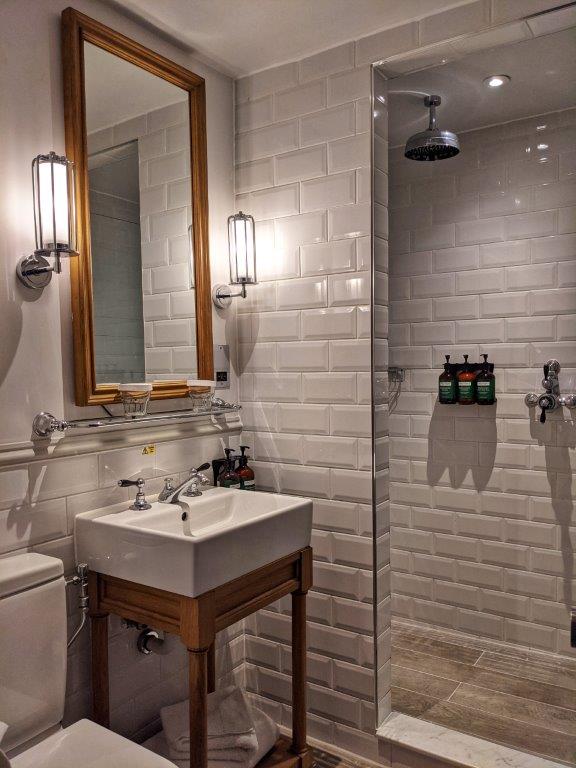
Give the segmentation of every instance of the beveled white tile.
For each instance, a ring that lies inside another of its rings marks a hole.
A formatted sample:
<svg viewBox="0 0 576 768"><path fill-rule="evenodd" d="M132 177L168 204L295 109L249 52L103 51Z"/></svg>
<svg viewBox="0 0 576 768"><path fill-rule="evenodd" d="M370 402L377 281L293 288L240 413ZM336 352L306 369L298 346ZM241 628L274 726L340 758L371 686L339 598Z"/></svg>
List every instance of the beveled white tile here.
<svg viewBox="0 0 576 768"><path fill-rule="evenodd" d="M329 172L332 173L369 166L370 162L370 134L367 133L330 142L328 146L328 164Z"/></svg>
<svg viewBox="0 0 576 768"><path fill-rule="evenodd" d="M278 406L278 428L280 432L288 432L302 434L329 434L329 407L325 405L285 404L281 402Z"/></svg>
<svg viewBox="0 0 576 768"><path fill-rule="evenodd" d="M370 96L371 90L371 75L369 66L356 69L333 75L328 78L328 105L332 106L340 104Z"/></svg>
<svg viewBox="0 0 576 768"><path fill-rule="evenodd" d="M346 306L362 304L368 304L370 301L370 275L367 271L362 273L358 272L351 275L344 274L340 275L328 275L329 302L331 306Z"/></svg>
<svg viewBox="0 0 576 768"><path fill-rule="evenodd" d="M298 435L290 435L255 433L254 437L253 454L255 459L259 461L272 462L291 463L300 464L302 461L302 438Z"/></svg>
<svg viewBox="0 0 576 768"><path fill-rule="evenodd" d="M289 311L285 312L274 312L250 315L248 317L250 325L250 337L255 341L289 341L298 339L300 336L300 313L296 311ZM238 322L243 318L240 315Z"/></svg>
<svg viewBox="0 0 576 768"><path fill-rule="evenodd" d="M25 503L0 512L0 553L5 553L35 545L46 541L65 537L67 533L66 500L62 498L35 503Z"/></svg>
<svg viewBox="0 0 576 768"><path fill-rule="evenodd" d="M371 437L371 416L370 407L366 405L332 405L331 410L331 433L338 436Z"/></svg>
<svg viewBox="0 0 576 768"><path fill-rule="evenodd" d="M298 122L294 120L286 123L277 124L244 133L237 136L236 145L236 155L238 163L242 163L285 152L298 147Z"/></svg>
<svg viewBox="0 0 576 768"><path fill-rule="evenodd" d="M356 268L355 242L351 239L342 240L301 246L300 252L302 276L328 274L334 272L347 272L352 271Z"/></svg>
<svg viewBox="0 0 576 768"><path fill-rule="evenodd" d="M300 136L302 146L318 144L353 135L355 131L355 113L354 104L346 104L341 106L326 110L301 118L300 125Z"/></svg>
<svg viewBox="0 0 576 768"><path fill-rule="evenodd" d="M538 262L561 261L572 260L576 255L576 234L567 234L548 237L538 238L531 241L530 245L532 262Z"/></svg>
<svg viewBox="0 0 576 768"><path fill-rule="evenodd" d="M279 488L281 492L285 493L315 497L328 498L330 494L330 487L329 470L325 468L283 465L280 467L279 484Z"/></svg>
<svg viewBox="0 0 576 768"><path fill-rule="evenodd" d="M299 342L282 342L277 345L277 365L279 371L305 371L328 370L328 341L301 341Z"/></svg>
<svg viewBox="0 0 576 768"><path fill-rule="evenodd" d="M329 231L330 239L336 239L357 237L369 235L371 230L371 208L369 203L361 203L363 204L347 205L337 208L333 208L328 211Z"/></svg>
<svg viewBox="0 0 576 768"><path fill-rule="evenodd" d="M302 338L308 340L317 339L356 338L356 320L354 307L348 306L336 307L302 311L301 315L302 329Z"/></svg>
<svg viewBox="0 0 576 768"><path fill-rule="evenodd" d="M330 369L336 371L357 371L368 370L370 367L370 342L367 340L339 340L330 342Z"/></svg>
<svg viewBox="0 0 576 768"><path fill-rule="evenodd" d="M302 181L323 176L327 173L327 166L326 147L322 145L297 150L276 156L275 161L275 174L276 182L280 184L296 181Z"/></svg>
<svg viewBox="0 0 576 768"><path fill-rule="evenodd" d="M354 204L356 191L355 177L353 172L339 174L335 174L303 182L301 186L301 198L302 212L328 208L334 206Z"/></svg>
<svg viewBox="0 0 576 768"><path fill-rule="evenodd" d="M316 80L300 86L284 91L275 94L274 101L274 111L276 121L285 120L320 110L326 106L326 86L324 80Z"/></svg>
<svg viewBox="0 0 576 768"><path fill-rule="evenodd" d="M297 183L283 186L273 187L237 196L237 202L241 209L250 211L256 221L298 214L300 209L299 188Z"/></svg>
<svg viewBox="0 0 576 768"><path fill-rule="evenodd" d="M274 230L275 248L277 252L293 254L298 246L326 241L327 237L325 212L315 212L274 220Z"/></svg>
<svg viewBox="0 0 576 768"><path fill-rule="evenodd" d="M272 343L259 343L257 344L242 344L238 345L238 362L240 371L254 372L255 371L272 371L276 370L276 345Z"/></svg>
<svg viewBox="0 0 576 768"><path fill-rule="evenodd" d="M488 27L490 23L490 3L486 0L478 0L463 6L455 8L426 17L419 22L420 35L420 44L425 45L469 33L472 30L476 31Z"/></svg>
<svg viewBox="0 0 576 768"><path fill-rule="evenodd" d="M298 78L298 67L296 63L291 63L282 65L236 80L236 100L238 103L250 99L254 99L266 94L279 90L285 89L297 84Z"/></svg>
<svg viewBox="0 0 576 768"><path fill-rule="evenodd" d="M253 396L256 401L279 402L299 402L301 395L301 377L299 373L274 373L258 372L253 375ZM240 377L243 378L244 374Z"/></svg>
<svg viewBox="0 0 576 768"><path fill-rule="evenodd" d="M347 43L332 48L304 59L299 62L299 70L301 82L305 82L329 75L335 72L339 72L350 69L354 66L354 43Z"/></svg>
<svg viewBox="0 0 576 768"><path fill-rule="evenodd" d="M268 96L258 99L254 99L250 101L239 104L236 108L236 131L241 132L257 128L267 125L273 121L273 101L272 96Z"/></svg>
<svg viewBox="0 0 576 768"><path fill-rule="evenodd" d="M379 32L356 41L356 65L370 64L387 57L417 48L418 34L418 23L409 23Z"/></svg>
<svg viewBox="0 0 576 768"><path fill-rule="evenodd" d="M544 211L540 212L534 212L527 214L520 214L506 218L506 237L510 239L537 238L543 237L554 234L556 230L556 222L557 216L556 211Z"/></svg>
<svg viewBox="0 0 576 768"><path fill-rule="evenodd" d="M338 467L355 469L357 465L357 442L354 438L319 436L303 436L303 458L304 464L329 467Z"/></svg>
<svg viewBox="0 0 576 768"><path fill-rule="evenodd" d="M327 288L327 279L324 277L312 277L278 283L277 288L277 308L280 310L288 309L311 308L327 306L328 291Z"/></svg>
<svg viewBox="0 0 576 768"><path fill-rule="evenodd" d="M329 373L304 373L302 376L302 398L304 402L313 403L353 403L356 399L356 375L352 373L339 373L331 372Z"/></svg>

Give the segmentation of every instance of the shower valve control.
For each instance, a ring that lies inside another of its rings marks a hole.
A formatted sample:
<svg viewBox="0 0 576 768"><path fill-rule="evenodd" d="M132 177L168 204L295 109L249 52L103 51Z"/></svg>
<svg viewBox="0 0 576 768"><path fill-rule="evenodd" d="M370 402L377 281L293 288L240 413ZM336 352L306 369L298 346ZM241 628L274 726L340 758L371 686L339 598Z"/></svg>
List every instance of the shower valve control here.
<svg viewBox="0 0 576 768"><path fill-rule="evenodd" d="M547 413L552 412L562 407L576 408L576 394L571 394L561 395L558 377L561 369L560 363L557 360L551 359L543 366L544 377L542 381L544 392L540 394L534 393L528 393L525 397L525 404L529 407L538 407L541 409L540 418L540 423L545 423Z"/></svg>

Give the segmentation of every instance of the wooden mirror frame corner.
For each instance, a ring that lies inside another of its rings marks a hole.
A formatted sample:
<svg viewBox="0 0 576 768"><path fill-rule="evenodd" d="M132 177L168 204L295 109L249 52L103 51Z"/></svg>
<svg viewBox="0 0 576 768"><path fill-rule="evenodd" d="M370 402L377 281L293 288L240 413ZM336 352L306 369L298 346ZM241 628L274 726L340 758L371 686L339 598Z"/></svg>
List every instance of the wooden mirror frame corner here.
<svg viewBox="0 0 576 768"><path fill-rule="evenodd" d="M77 246L77 255L70 258L70 269L76 404L81 406L109 404L118 400L118 388L110 384L96 384L93 324L93 307L86 115L84 59L83 42L91 43L179 87L188 92L190 131L192 234L193 239L198 379L213 379L212 308L209 251L205 82L203 78L69 6L62 13L62 52L66 156L74 163ZM151 398L156 399L183 397L189 393L184 380L154 382Z"/></svg>

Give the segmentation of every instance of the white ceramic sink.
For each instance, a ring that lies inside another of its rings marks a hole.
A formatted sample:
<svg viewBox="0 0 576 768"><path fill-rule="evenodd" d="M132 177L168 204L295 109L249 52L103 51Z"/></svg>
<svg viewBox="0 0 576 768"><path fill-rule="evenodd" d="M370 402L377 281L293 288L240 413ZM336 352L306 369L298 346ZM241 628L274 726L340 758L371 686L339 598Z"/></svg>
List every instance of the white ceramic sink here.
<svg viewBox="0 0 576 768"><path fill-rule="evenodd" d="M123 506L97 510L78 515L74 521L77 562L87 562L91 570L187 596L194 597L311 544L312 503L309 499L267 493L215 488L204 492L201 497L181 497L179 505L156 502L147 511L133 511Z"/></svg>

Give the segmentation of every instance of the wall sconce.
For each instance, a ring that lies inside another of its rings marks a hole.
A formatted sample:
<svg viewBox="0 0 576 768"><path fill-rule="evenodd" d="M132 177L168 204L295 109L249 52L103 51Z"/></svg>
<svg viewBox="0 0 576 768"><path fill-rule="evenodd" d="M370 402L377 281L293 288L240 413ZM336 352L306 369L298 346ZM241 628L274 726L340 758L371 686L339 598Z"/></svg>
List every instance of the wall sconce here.
<svg viewBox="0 0 576 768"><path fill-rule="evenodd" d="M32 161L32 172L36 250L33 254L22 259L17 267L17 275L21 282L28 287L39 290L48 285L54 272L61 273L61 256L75 253L74 175L72 162L64 156L58 156L53 151L46 155L39 155ZM52 266L47 258L54 255L54 263Z"/></svg>
<svg viewBox="0 0 576 768"><path fill-rule="evenodd" d="M241 285L241 291L232 294L229 286L220 284L213 287L212 296L214 304L219 308L226 308L230 306L233 297L239 297L246 298L246 285L257 285L256 266L255 224L253 217L240 211L228 218L229 257L230 263L230 285Z"/></svg>

